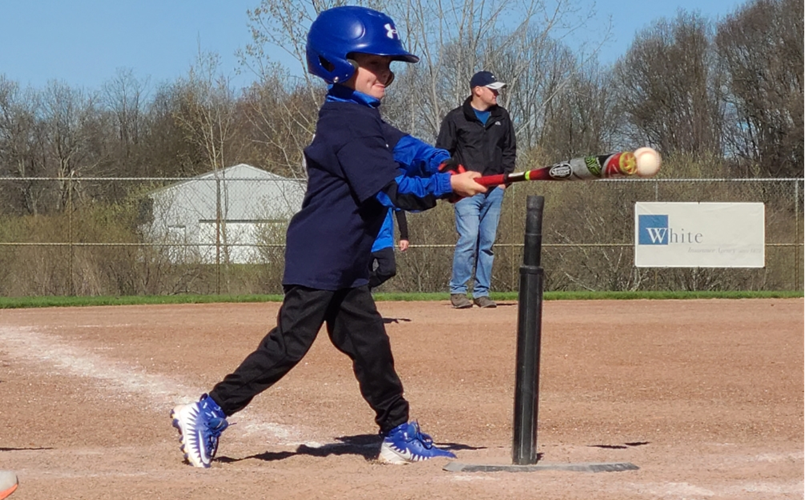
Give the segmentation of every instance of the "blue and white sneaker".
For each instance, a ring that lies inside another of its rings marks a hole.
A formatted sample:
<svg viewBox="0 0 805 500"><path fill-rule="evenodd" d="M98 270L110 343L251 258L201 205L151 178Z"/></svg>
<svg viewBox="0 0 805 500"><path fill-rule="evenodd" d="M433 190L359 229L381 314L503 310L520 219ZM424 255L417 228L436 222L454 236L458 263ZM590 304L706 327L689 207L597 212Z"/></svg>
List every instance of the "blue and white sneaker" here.
<svg viewBox="0 0 805 500"><path fill-rule="evenodd" d="M180 433L181 450L188 463L195 467L209 468L212 460L217 452L218 440L221 434L228 426L225 414L218 404L205 393L197 403L176 406L171 412L172 424Z"/></svg>
<svg viewBox="0 0 805 500"><path fill-rule="evenodd" d="M412 463L438 457L456 458L455 454L447 450L440 449L433 444L433 439L427 434L421 432L417 421L402 424L389 431L383 441L378 459L383 462L394 464L401 464Z"/></svg>

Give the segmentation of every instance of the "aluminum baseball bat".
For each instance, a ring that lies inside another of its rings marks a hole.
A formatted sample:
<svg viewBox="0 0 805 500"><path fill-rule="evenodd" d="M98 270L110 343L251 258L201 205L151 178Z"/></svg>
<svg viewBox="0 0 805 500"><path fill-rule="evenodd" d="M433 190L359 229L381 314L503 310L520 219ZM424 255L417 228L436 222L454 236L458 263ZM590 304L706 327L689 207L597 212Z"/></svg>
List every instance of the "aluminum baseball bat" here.
<svg viewBox="0 0 805 500"><path fill-rule="evenodd" d="M591 180L606 178L632 176L637 175L637 163L635 155L631 150L601 155L595 155L575 158L548 166L521 172L484 176L474 179L477 183L487 186L493 186L515 182L539 180L544 181Z"/></svg>

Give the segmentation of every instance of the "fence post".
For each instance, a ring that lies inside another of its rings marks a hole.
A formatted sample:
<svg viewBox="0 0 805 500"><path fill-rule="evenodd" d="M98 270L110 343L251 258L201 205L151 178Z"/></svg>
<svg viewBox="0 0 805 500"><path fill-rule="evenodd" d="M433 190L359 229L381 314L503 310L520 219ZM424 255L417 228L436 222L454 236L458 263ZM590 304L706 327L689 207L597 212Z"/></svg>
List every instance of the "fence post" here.
<svg viewBox="0 0 805 500"><path fill-rule="evenodd" d="M68 223L68 242L69 246L68 269L68 296L75 296L74 279L73 275L74 265L74 249L73 226L73 212L72 195L73 191L72 184L72 179L73 173L71 172L67 180L68 197L67 201Z"/></svg>
<svg viewBox="0 0 805 500"><path fill-rule="evenodd" d="M215 269L216 277L215 281L216 285L215 290L216 295L220 295L221 267L221 261L220 257L221 251L222 214L221 199L221 181L217 169L215 173L216 185L216 256Z"/></svg>
<svg viewBox="0 0 805 500"><path fill-rule="evenodd" d="M799 179L795 179L794 182L794 290L799 291L800 288L799 283L799 268L800 264L799 259L799 245L800 247L799 235Z"/></svg>

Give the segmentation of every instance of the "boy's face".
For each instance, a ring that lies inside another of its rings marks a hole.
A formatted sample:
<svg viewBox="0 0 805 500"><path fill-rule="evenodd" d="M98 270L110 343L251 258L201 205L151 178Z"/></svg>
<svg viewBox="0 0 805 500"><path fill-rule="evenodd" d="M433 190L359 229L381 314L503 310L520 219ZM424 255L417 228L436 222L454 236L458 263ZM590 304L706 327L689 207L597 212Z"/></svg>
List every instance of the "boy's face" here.
<svg viewBox="0 0 805 500"><path fill-rule="evenodd" d="M383 99L385 92L386 84L392 80L392 73L390 69L391 57L367 54L352 54L352 58L358 65L354 75L346 84L350 88L378 99Z"/></svg>

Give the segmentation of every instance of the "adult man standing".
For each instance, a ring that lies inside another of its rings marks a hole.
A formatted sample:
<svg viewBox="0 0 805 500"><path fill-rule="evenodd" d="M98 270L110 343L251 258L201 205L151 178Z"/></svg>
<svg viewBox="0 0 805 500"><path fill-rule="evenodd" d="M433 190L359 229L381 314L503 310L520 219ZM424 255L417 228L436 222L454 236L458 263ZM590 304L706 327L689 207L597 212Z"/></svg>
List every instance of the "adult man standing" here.
<svg viewBox="0 0 805 500"><path fill-rule="evenodd" d="M455 162L464 166L468 170L480 172L483 176L514 172L516 153L516 141L512 122L508 112L497 103L499 92L506 84L497 80L494 74L488 71L479 71L470 80L471 94L462 105L449 112L442 122L436 146L448 150ZM455 248L450 285L451 303L456 309L471 308L472 304L467 297L468 283L475 268L473 302L481 308L497 307L489 295L494 255L492 249L495 240L505 186L499 186L481 194L459 200L454 206L457 232L459 237Z"/></svg>

